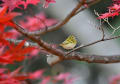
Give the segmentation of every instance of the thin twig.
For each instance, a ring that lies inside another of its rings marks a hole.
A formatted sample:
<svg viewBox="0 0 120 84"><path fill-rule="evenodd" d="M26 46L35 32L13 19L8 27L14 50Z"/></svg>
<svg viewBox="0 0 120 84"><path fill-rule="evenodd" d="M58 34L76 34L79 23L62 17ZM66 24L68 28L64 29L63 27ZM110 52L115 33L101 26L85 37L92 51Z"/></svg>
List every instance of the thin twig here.
<svg viewBox="0 0 120 84"><path fill-rule="evenodd" d="M74 51L78 50L78 49L90 46L95 44L101 42L109 40L111 40L115 39L120 38L120 34L119 36L116 36L108 38L98 40L91 43L85 45L79 46L70 51L65 55L67 55L73 52Z"/></svg>
<svg viewBox="0 0 120 84"><path fill-rule="evenodd" d="M101 27L102 35L102 39L106 38L105 37L105 33L103 27Z"/></svg>
<svg viewBox="0 0 120 84"><path fill-rule="evenodd" d="M105 37L105 35L104 28L101 26L104 24L104 20L103 22L100 22L100 24L99 28L102 32L102 39L106 38Z"/></svg>
<svg viewBox="0 0 120 84"><path fill-rule="evenodd" d="M120 26L117 27L117 28L113 30L112 35L120 28Z"/></svg>
<svg viewBox="0 0 120 84"><path fill-rule="evenodd" d="M115 28L113 27L108 20L110 19L106 18L102 19L110 26L111 29L112 27L113 31L111 35L112 36L120 27L119 25L117 28ZM95 14L99 17L99 15L94 9Z"/></svg>
<svg viewBox="0 0 120 84"><path fill-rule="evenodd" d="M110 27L111 28L114 30L116 30L110 23L108 20L108 18L105 18L103 19ZM98 18L100 15L98 14L99 13L94 10L96 16L97 14Z"/></svg>
<svg viewBox="0 0 120 84"><path fill-rule="evenodd" d="M103 19L105 22L106 20L106 22L114 31L115 29L110 23L108 20L108 17L107 19Z"/></svg>

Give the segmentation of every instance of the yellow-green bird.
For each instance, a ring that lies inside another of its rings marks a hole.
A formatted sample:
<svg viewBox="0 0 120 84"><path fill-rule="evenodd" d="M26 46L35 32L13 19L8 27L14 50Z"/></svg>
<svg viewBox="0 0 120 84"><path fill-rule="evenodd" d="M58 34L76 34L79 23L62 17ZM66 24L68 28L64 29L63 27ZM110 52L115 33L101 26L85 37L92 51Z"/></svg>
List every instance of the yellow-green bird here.
<svg viewBox="0 0 120 84"><path fill-rule="evenodd" d="M62 48L69 50L67 49L72 49L76 46L77 42L77 41L74 35L70 35L65 41L60 44L60 46L64 47Z"/></svg>

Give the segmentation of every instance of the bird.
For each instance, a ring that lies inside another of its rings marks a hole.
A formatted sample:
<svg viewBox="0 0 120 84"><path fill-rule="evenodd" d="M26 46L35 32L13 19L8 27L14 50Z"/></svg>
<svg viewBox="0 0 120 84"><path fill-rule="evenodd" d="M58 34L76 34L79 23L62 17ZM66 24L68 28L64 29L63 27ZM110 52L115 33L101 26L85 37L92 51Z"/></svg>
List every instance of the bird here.
<svg viewBox="0 0 120 84"><path fill-rule="evenodd" d="M72 49L76 46L77 42L77 41L74 35L70 35L67 39L60 44L60 46L64 48L65 49L70 50L68 49Z"/></svg>
<svg viewBox="0 0 120 84"><path fill-rule="evenodd" d="M61 60L60 59L58 56L50 54L46 55L47 57L47 63L52 66L53 65L57 62Z"/></svg>

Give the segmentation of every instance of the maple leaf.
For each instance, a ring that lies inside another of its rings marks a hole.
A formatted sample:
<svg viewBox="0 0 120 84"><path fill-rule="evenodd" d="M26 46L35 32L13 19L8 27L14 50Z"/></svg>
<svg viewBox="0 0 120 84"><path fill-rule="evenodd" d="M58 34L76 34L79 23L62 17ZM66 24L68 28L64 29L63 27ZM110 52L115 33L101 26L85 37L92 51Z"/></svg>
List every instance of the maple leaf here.
<svg viewBox="0 0 120 84"><path fill-rule="evenodd" d="M78 78L74 77L75 78L71 77L71 74L69 73L62 73L60 74L59 75L54 77L55 80L58 81L63 80L65 82L62 84L73 84L73 80L74 81Z"/></svg>
<svg viewBox="0 0 120 84"><path fill-rule="evenodd" d="M9 50L7 50L4 54L3 52L2 58L7 59L13 61L11 62L18 61L19 62L25 59L25 54L27 54L33 50L34 50L34 47L23 47L25 42L25 40L23 41L16 46L13 44L11 46Z"/></svg>
<svg viewBox="0 0 120 84"><path fill-rule="evenodd" d="M23 48L25 41L26 40L23 41L20 43L15 47L10 50L11 51L13 51L12 55L14 56L10 59L12 59L17 61L21 61L24 60L25 56L24 55L30 52L35 48L33 47L25 47Z"/></svg>
<svg viewBox="0 0 120 84"><path fill-rule="evenodd" d="M7 25L8 26L14 26L13 22L12 24L11 21L12 19L17 16L21 14L20 13L12 12L7 13L7 8L9 7L5 6L1 8L0 11L0 28L1 26L0 30L3 31L5 26Z"/></svg>
<svg viewBox="0 0 120 84"><path fill-rule="evenodd" d="M23 74L20 73L20 71L22 67L20 67L15 70L11 72L7 69L7 71L2 73L1 75L0 73L0 84L22 84L22 81L26 79L28 79L28 77Z"/></svg>
<svg viewBox="0 0 120 84"><path fill-rule="evenodd" d="M5 68L0 68L0 75L4 73L7 69Z"/></svg>
<svg viewBox="0 0 120 84"><path fill-rule="evenodd" d="M36 4L40 3L40 0L26 0L26 2L24 2L24 8L27 8L28 4L38 5Z"/></svg>
<svg viewBox="0 0 120 84"><path fill-rule="evenodd" d="M29 79L37 79L41 77L42 77L44 70L38 70L32 73L29 73Z"/></svg>
<svg viewBox="0 0 120 84"><path fill-rule="evenodd" d="M44 77L44 79L38 84L48 84L51 78L50 76L46 76L48 77Z"/></svg>
<svg viewBox="0 0 120 84"><path fill-rule="evenodd" d="M3 54L3 50L1 52L1 48L2 49L4 48L2 47L9 46L7 47L12 47L9 41L5 39L7 39L10 38L8 39L13 38L14 34L15 33L9 32L0 31L0 38L1 36L0 40L0 56L2 52Z"/></svg>
<svg viewBox="0 0 120 84"><path fill-rule="evenodd" d="M102 19L110 17L118 16L120 14L117 12L113 12L115 13L107 13L101 14L98 18L98 19Z"/></svg>
<svg viewBox="0 0 120 84"><path fill-rule="evenodd" d="M21 8L20 5L23 5L25 9L26 9L29 4L38 5L36 4L40 3L40 0L2 0L3 2L4 3L0 5L9 7L9 12L10 12L16 8Z"/></svg>
<svg viewBox="0 0 120 84"><path fill-rule="evenodd" d="M53 19L50 19L46 18L45 14L42 12L38 14L34 17L26 17L27 22L26 20L26 22L22 21L19 22L22 26L30 31L35 31L41 29L43 29L47 26L48 27L53 25L57 23L57 20Z"/></svg>
<svg viewBox="0 0 120 84"><path fill-rule="evenodd" d="M113 0L115 4L120 4L120 0Z"/></svg>
<svg viewBox="0 0 120 84"><path fill-rule="evenodd" d="M70 73L62 73L55 77L56 80L61 80L65 79L70 76Z"/></svg>
<svg viewBox="0 0 120 84"><path fill-rule="evenodd" d="M118 16L120 12L120 0L113 0L114 2L112 6L108 7L109 11L107 13L101 14L98 18L98 19L102 19L110 17Z"/></svg>
<svg viewBox="0 0 120 84"><path fill-rule="evenodd" d="M45 0L45 3L43 5L44 8L47 8L48 7L50 3L56 3L56 1L54 0Z"/></svg>
<svg viewBox="0 0 120 84"><path fill-rule="evenodd" d="M37 47L35 47L35 49L29 53L29 59L33 59L31 58L34 57L39 56L37 55L41 50Z"/></svg>
<svg viewBox="0 0 120 84"><path fill-rule="evenodd" d="M119 84L120 76L120 74L112 77L111 76L109 81L110 83L108 84Z"/></svg>
<svg viewBox="0 0 120 84"><path fill-rule="evenodd" d="M5 40L8 38L12 37L13 33L9 32L0 32L0 38L1 36L0 41L0 46L4 46L3 45L11 47L9 41Z"/></svg>
<svg viewBox="0 0 120 84"><path fill-rule="evenodd" d="M11 39L12 38L13 39L17 39L21 34L14 29L12 29L10 30L6 31L12 33Z"/></svg>
<svg viewBox="0 0 120 84"><path fill-rule="evenodd" d="M111 9L108 11L115 11L120 9L120 4L113 4L113 6L107 8Z"/></svg>
<svg viewBox="0 0 120 84"><path fill-rule="evenodd" d="M14 12L13 13L6 13L7 12L7 9L9 7L5 6L0 9L0 26L1 28L0 28L0 36L2 37L0 38L0 44L4 45L3 44L10 47L12 47L9 42L5 39L11 37L13 34L12 32L4 32L4 27L9 25L9 26L14 26L14 24L13 23L11 23L11 20L16 16L19 14ZM5 64L10 64L13 63L13 61L7 58L7 57L10 57L10 55L9 55L6 57L6 56L4 56L3 54L1 54L1 56L0 56L0 63L4 64L5 63ZM2 53L2 52L1 53ZM7 59L6 58L7 58Z"/></svg>
<svg viewBox="0 0 120 84"><path fill-rule="evenodd" d="M0 81L0 84L22 84L22 82L13 78L8 78L10 79L4 79Z"/></svg>
<svg viewBox="0 0 120 84"><path fill-rule="evenodd" d="M16 76L22 68L22 66L18 68L17 69L10 73L10 77Z"/></svg>
<svg viewBox="0 0 120 84"><path fill-rule="evenodd" d="M8 59L6 59L1 56L0 57L0 64L13 64L13 61L12 61Z"/></svg>
<svg viewBox="0 0 120 84"><path fill-rule="evenodd" d="M7 6L9 8L9 12L11 12L14 8L18 7L16 8L20 8L19 5L21 5L25 2L21 0L2 0L3 2L4 3L0 5L5 6Z"/></svg>

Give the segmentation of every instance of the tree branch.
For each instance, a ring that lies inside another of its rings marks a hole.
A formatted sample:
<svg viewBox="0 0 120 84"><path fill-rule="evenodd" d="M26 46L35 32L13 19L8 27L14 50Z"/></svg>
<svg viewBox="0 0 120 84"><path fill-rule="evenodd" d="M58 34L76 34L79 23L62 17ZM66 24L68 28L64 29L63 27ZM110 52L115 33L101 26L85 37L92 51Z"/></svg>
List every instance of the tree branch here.
<svg viewBox="0 0 120 84"><path fill-rule="evenodd" d="M75 60L82 61L90 63L95 63L106 64L115 63L119 63L120 61L120 55L104 56L105 55L95 55L85 54L78 52L73 52L68 55L67 56L65 52L60 53L64 56L63 59L57 60L57 58L55 62L54 60L52 63L49 64L52 66L56 64L65 60Z"/></svg>
<svg viewBox="0 0 120 84"><path fill-rule="evenodd" d="M51 46L45 42L40 39L41 38L36 38L35 36L29 35L26 31L25 33L23 29L20 25L16 24L14 27L14 29L15 29L20 33L28 38L36 43L47 52L51 54L57 55L61 60L63 57L64 57L62 53L60 52L63 52L59 50L55 50L54 48L51 47L53 46ZM15 24L12 20L11 22Z"/></svg>
<svg viewBox="0 0 120 84"><path fill-rule="evenodd" d="M59 60L55 61L52 63L50 64L53 65L64 60L74 60L85 61L91 63L104 63L102 64L109 63L116 63L120 62L120 55L111 56L107 56L95 55L84 54L77 52L73 52L68 54L70 55L66 55L67 52L64 52L58 49L53 48L46 43L41 40L38 39L32 36L30 36L20 30L23 30L18 26L16 25L15 29L22 34L28 38L35 42L40 46L45 49L45 50L51 54L52 54L59 57ZM99 42L110 40L120 38L120 34L119 36L111 37L112 38L107 38L103 40L99 40L92 43L85 45L88 46L95 44ZM84 45L83 47L85 47Z"/></svg>
<svg viewBox="0 0 120 84"><path fill-rule="evenodd" d="M89 63L99 63L103 64L112 63L116 63L120 62L120 55L108 56L94 55L84 54L76 52L74 52L72 53L67 56L65 56L64 60L74 60L85 61Z"/></svg>

